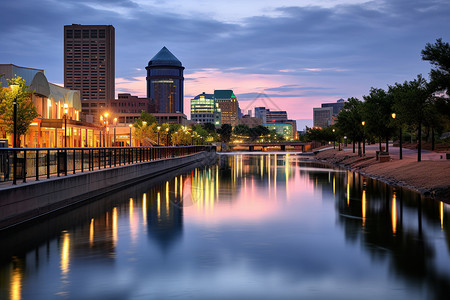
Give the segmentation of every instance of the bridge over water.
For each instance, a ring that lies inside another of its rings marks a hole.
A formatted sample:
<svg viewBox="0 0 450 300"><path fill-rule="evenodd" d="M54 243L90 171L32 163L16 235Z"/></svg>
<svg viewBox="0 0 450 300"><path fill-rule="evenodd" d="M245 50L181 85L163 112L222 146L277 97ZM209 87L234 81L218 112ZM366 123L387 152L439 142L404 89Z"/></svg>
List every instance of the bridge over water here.
<svg viewBox="0 0 450 300"><path fill-rule="evenodd" d="M288 141L284 142L252 142L238 143L234 143L226 144L231 151L236 150L243 148L248 148L249 151L255 151L257 150L266 151L270 148L277 148L282 151L285 151L289 147L295 150L300 150L303 152L311 151L313 142L297 142Z"/></svg>

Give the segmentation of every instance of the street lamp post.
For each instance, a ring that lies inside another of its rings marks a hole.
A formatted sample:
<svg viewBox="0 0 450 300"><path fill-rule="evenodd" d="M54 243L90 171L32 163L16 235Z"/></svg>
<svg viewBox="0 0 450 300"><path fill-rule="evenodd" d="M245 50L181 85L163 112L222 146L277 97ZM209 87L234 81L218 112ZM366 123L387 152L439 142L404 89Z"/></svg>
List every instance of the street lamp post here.
<svg viewBox="0 0 450 300"><path fill-rule="evenodd" d="M335 129L334 128L332 129L333 135L333 149L335 149Z"/></svg>
<svg viewBox="0 0 450 300"><path fill-rule="evenodd" d="M159 126L157 126L157 143L159 146L159 134L161 127Z"/></svg>
<svg viewBox="0 0 450 300"><path fill-rule="evenodd" d="M66 149L67 145L67 119L68 109L68 105L66 102L64 105L64 146Z"/></svg>
<svg viewBox="0 0 450 300"><path fill-rule="evenodd" d="M130 148L132 145L132 124L129 124L130 131L130 135L129 142Z"/></svg>
<svg viewBox="0 0 450 300"><path fill-rule="evenodd" d="M13 121L14 123L13 128L14 126L13 132L14 130L13 139L13 148L15 148L17 147L17 98L14 98L13 105ZM17 169L17 153L15 149L14 149L13 156L13 166L14 164L13 171L13 185L17 184L16 183Z"/></svg>
<svg viewBox="0 0 450 300"><path fill-rule="evenodd" d="M167 126L166 131L166 146L169 146L169 129Z"/></svg>
<svg viewBox="0 0 450 300"><path fill-rule="evenodd" d="M365 129L364 131L365 127L365 121L361 121L363 122L361 123L363 127L363 154L365 157Z"/></svg>
<svg viewBox="0 0 450 300"><path fill-rule="evenodd" d="M399 145L399 158L401 161L402 157L402 127L401 125L399 126L400 128ZM395 121L396 116L395 112L394 114L393 112L391 116Z"/></svg>
<svg viewBox="0 0 450 300"><path fill-rule="evenodd" d="M116 139L116 132L117 118L114 118L114 146L117 146Z"/></svg>

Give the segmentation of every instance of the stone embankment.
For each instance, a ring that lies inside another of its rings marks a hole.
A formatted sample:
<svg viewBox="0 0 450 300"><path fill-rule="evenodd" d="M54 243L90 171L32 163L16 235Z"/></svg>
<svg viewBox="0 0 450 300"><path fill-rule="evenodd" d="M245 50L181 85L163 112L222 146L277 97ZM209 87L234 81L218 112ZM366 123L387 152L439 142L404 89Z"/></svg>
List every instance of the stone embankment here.
<svg viewBox="0 0 450 300"><path fill-rule="evenodd" d="M315 158L320 161L328 163L348 169L387 183L394 186L399 186L416 191L427 197L433 198L450 203L450 160L445 159L445 156L429 154L425 154L422 162L417 162L417 154L411 153L405 153L403 160L398 159L398 155L391 155L386 163L376 160L376 154L374 146L373 149L367 150L365 156L359 156L350 149L345 149L343 152L336 149L328 149L316 153Z"/></svg>

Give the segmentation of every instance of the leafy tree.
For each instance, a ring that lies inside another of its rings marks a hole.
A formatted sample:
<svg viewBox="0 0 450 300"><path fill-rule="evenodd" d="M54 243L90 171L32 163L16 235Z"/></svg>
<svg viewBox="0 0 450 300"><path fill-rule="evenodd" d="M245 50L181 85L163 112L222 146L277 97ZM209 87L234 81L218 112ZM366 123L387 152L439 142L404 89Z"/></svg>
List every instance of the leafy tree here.
<svg viewBox="0 0 450 300"><path fill-rule="evenodd" d="M362 121L363 107L363 102L356 98L352 98L354 97L348 99L343 108L340 112L338 116L336 126L341 132L349 137L353 142L353 153L355 153L355 142L358 141L358 153L361 154L361 150L360 143L362 139L363 135Z"/></svg>
<svg viewBox="0 0 450 300"><path fill-rule="evenodd" d="M214 124L210 123L206 123L202 125L204 129L210 133L211 134L216 133L216 129Z"/></svg>
<svg viewBox="0 0 450 300"><path fill-rule="evenodd" d="M423 60L428 61L435 67L430 72L430 78L431 80L430 85L433 91L445 91L450 97L450 47L449 43L442 42L442 39L437 39L435 44L427 43L425 47L421 52Z"/></svg>
<svg viewBox="0 0 450 300"><path fill-rule="evenodd" d="M192 141L191 132L186 130L180 126L171 136L172 140L172 143L175 145L190 145Z"/></svg>
<svg viewBox="0 0 450 300"><path fill-rule="evenodd" d="M33 119L37 118L39 116L35 106L32 101L32 92L30 92L29 88L26 84L25 80L21 77L16 75L13 79L7 79L8 86L9 84L13 88L0 87L0 126L2 126L7 133L14 134L14 107L13 102L16 101L17 112L16 121L17 132L16 141L16 145L19 145L20 141L20 135L26 134Z"/></svg>
<svg viewBox="0 0 450 300"><path fill-rule="evenodd" d="M230 141L232 132L232 126L229 124L222 124L221 129L220 127L217 131L219 135L220 133L220 138L222 142L228 143Z"/></svg>
<svg viewBox="0 0 450 300"><path fill-rule="evenodd" d="M362 107L363 118L365 122L365 129L367 133L372 134L376 136L385 138L386 142L386 151L388 151L388 145L389 139L393 132L392 126L390 126L391 122L391 115L393 111L393 97L388 93L382 89L371 88L369 95L363 97L365 101ZM380 142L380 148L381 146L381 140Z"/></svg>
<svg viewBox="0 0 450 300"><path fill-rule="evenodd" d="M393 86L389 86L389 92L393 95L395 104L393 106L401 123L410 125L416 127L418 132L418 161L421 161L422 130L422 126L425 120L429 105L432 105L432 93L425 79L420 74L416 77L418 78L411 81L406 81L402 84L397 83Z"/></svg>

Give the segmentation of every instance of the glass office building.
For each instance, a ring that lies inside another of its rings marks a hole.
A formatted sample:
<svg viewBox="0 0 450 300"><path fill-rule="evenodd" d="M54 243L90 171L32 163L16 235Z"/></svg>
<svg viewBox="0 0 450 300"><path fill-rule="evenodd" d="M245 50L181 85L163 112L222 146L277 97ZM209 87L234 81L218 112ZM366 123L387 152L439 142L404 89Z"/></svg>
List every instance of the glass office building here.
<svg viewBox="0 0 450 300"><path fill-rule="evenodd" d="M221 111L214 97L214 94L207 94L203 93L198 95L193 99L191 99L191 120L197 123L202 124L210 123L215 125L217 127L221 127Z"/></svg>

